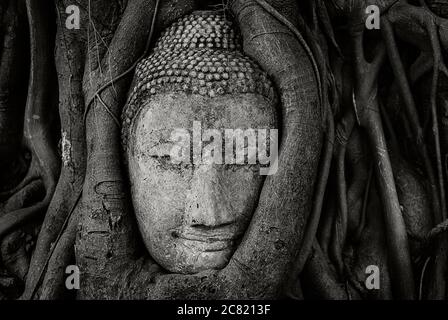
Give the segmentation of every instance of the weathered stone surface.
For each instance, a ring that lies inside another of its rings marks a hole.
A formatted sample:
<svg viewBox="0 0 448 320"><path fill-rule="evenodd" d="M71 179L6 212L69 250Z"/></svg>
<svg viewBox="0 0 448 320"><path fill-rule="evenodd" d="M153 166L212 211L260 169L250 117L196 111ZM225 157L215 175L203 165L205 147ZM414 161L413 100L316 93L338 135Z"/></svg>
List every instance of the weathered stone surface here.
<svg viewBox="0 0 448 320"><path fill-rule="evenodd" d="M242 237L255 209L264 179L260 174L258 164L225 164L223 159L230 155L219 140L215 141L206 136L207 129L216 129L215 133L221 133L223 143L233 143L233 138L229 141L225 139L225 129L277 129L275 109L264 97L253 94L225 95L213 98L183 93L173 93L154 96L135 119L127 154L134 208L143 239L152 257L165 268L172 272L185 273L194 273L202 270L220 268L226 265ZM202 153L202 160L198 164L188 161L178 164L170 155L177 142L171 140L171 136L176 129L184 129L189 131L186 149L188 158L198 151ZM215 163L217 158L211 159L207 150L215 142L223 151L220 164ZM191 134L194 121L202 126L202 147L197 145L197 132ZM232 147L230 157L235 155Z"/></svg>

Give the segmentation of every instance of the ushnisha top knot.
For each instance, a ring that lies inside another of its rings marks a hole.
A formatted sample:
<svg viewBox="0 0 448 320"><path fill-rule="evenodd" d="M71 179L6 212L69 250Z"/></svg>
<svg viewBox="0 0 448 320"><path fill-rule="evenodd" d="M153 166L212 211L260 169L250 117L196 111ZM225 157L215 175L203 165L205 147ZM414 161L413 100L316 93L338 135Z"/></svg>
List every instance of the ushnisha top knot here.
<svg viewBox="0 0 448 320"><path fill-rule="evenodd" d="M129 130L133 120L147 100L153 95L163 93L183 92L191 94L197 94L213 98L218 95L244 93L253 93L262 95L275 106L277 99L272 83L265 72L251 59L242 53L241 44L241 39L231 21L227 20L223 13L211 11L197 11L173 23L161 36L151 54L137 65L132 90L122 114L122 142L124 150L127 145Z"/></svg>

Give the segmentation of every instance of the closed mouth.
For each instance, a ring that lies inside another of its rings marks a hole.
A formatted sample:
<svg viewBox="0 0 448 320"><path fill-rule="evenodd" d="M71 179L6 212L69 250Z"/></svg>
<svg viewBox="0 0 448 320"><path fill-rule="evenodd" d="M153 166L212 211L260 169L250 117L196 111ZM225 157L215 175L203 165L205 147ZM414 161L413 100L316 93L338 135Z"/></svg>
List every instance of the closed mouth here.
<svg viewBox="0 0 448 320"><path fill-rule="evenodd" d="M196 244L196 246L202 247L204 252L209 252L220 251L234 247L236 242L240 237L238 235L220 232L217 229L216 232L212 231L206 232L190 232L174 230L172 233L173 236Z"/></svg>

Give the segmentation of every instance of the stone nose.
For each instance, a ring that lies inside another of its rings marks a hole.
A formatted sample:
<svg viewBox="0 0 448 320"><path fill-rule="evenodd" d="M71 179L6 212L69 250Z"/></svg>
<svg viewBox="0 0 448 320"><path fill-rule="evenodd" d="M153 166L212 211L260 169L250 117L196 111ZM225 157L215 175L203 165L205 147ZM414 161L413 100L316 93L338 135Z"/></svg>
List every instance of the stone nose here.
<svg viewBox="0 0 448 320"><path fill-rule="evenodd" d="M232 192L226 186L223 177L223 172L218 169L218 165L208 164L199 166L193 175L191 189L187 195L186 221L188 226L200 228L211 228L228 225L235 221L235 217L229 192Z"/></svg>

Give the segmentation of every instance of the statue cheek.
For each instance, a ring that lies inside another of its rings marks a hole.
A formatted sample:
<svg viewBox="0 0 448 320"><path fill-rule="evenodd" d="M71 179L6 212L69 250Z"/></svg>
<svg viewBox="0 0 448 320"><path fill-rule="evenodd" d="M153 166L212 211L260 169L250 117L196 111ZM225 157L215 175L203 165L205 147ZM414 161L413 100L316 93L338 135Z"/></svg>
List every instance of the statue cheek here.
<svg viewBox="0 0 448 320"><path fill-rule="evenodd" d="M238 213L238 217L236 221L239 226L239 229L247 227L247 225L250 221L255 211L257 202L263 186L264 181L264 177L259 175L259 171L252 170L246 167L243 167L238 170L227 170L225 174L226 177L225 182L227 185L226 189L234 190L229 195L227 201L231 201L233 209Z"/></svg>
<svg viewBox="0 0 448 320"><path fill-rule="evenodd" d="M185 205L185 196L189 183L190 178L186 175L182 174L178 170L161 167L156 160L140 159L130 159L129 164L133 205L143 239L148 246L154 246L153 242L166 236L165 241L169 240L173 229L178 227L182 224Z"/></svg>

